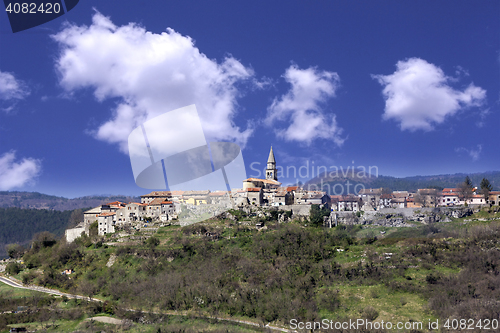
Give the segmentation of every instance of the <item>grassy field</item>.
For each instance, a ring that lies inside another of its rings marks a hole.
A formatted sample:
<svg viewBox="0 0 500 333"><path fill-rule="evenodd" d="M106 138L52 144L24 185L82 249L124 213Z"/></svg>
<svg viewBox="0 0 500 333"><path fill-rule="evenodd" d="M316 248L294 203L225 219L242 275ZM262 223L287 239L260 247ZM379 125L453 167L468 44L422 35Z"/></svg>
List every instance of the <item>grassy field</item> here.
<svg viewBox="0 0 500 333"><path fill-rule="evenodd" d="M22 299L22 298L38 296L39 297L46 296L46 294L44 293L39 292L25 289L15 288L10 286L3 283L0 283L0 298L3 299Z"/></svg>

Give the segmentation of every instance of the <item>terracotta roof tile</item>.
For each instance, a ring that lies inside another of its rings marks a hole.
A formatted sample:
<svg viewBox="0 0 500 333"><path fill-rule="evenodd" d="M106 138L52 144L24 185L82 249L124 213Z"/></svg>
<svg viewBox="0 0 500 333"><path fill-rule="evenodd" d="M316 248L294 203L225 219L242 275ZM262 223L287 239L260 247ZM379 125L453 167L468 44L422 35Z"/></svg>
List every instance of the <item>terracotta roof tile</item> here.
<svg viewBox="0 0 500 333"><path fill-rule="evenodd" d="M202 190L200 191L184 191L183 196L200 195L207 195L211 192L208 190Z"/></svg>
<svg viewBox="0 0 500 333"><path fill-rule="evenodd" d="M248 178L243 181L250 182L256 181L265 183L275 185L281 185L281 183L277 181L273 180L264 179L252 178Z"/></svg>
<svg viewBox="0 0 500 333"><path fill-rule="evenodd" d="M116 212L104 212L100 214L98 215L100 216L109 216L116 215Z"/></svg>
<svg viewBox="0 0 500 333"><path fill-rule="evenodd" d="M154 199L147 205L152 206L157 205L161 205L161 203L166 199L164 198L156 198Z"/></svg>
<svg viewBox="0 0 500 333"><path fill-rule="evenodd" d="M173 192L180 192L178 191L153 191L148 194L144 195L141 195L141 197L168 197L173 195Z"/></svg>
<svg viewBox="0 0 500 333"><path fill-rule="evenodd" d="M211 196L223 196L227 195L228 192L226 191L214 191L216 192L212 192L208 195Z"/></svg>

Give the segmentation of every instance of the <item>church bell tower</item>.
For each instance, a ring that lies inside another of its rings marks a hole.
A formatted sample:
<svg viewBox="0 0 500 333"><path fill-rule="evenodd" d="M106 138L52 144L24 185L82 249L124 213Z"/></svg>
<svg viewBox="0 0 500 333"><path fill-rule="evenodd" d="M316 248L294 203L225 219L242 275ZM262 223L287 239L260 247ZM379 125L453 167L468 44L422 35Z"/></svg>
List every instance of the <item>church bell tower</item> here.
<svg viewBox="0 0 500 333"><path fill-rule="evenodd" d="M276 163L274 155L272 145L271 147L268 160L267 162L266 175L266 179L270 180L274 180L277 181L277 174Z"/></svg>

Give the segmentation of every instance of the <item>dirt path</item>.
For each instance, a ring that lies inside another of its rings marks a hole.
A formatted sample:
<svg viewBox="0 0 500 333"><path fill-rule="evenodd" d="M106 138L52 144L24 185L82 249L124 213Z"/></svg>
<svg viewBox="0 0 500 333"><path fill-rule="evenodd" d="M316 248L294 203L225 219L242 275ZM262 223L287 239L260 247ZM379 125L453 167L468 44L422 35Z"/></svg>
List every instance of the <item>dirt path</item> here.
<svg viewBox="0 0 500 333"><path fill-rule="evenodd" d="M4 283L12 287L32 290L61 296L65 295L69 298L75 298L89 300L97 302L102 302L102 300L94 298L90 298L85 296L79 295L74 295L61 292L57 290L50 289L36 286L24 286L21 282L11 278L4 276L0 276L0 282ZM209 318L218 320L244 324L258 327L261 325L254 322L235 319L216 317L201 317L204 318ZM109 317L94 317L86 319L88 320L91 319L105 323L116 324L118 325L122 323L122 320L117 319ZM275 331L288 332L297 332L295 331L289 330L267 324L265 327ZM162 314L173 315L187 316L187 314L178 313L175 311L167 311ZM136 311L133 309L127 309L130 311ZM160 314L155 312L154 312L156 314Z"/></svg>
<svg viewBox="0 0 500 333"><path fill-rule="evenodd" d="M87 321L92 320L104 323L111 324L120 325L124 322L122 320L110 317L103 316L99 316L97 317L93 317L85 319Z"/></svg>

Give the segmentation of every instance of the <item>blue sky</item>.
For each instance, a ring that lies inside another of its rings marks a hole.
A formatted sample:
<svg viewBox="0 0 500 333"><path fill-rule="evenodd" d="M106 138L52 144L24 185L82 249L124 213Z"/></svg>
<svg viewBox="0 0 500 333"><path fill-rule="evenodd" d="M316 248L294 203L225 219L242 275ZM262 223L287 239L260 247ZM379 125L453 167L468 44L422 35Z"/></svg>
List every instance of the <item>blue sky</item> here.
<svg viewBox="0 0 500 333"><path fill-rule="evenodd" d="M305 165L345 168L353 166L376 166L380 175L401 176L478 172L499 170L500 48L500 3L496 1L365 1L272 1L89 1L81 1L72 11L53 21L19 33L12 34L6 13L0 14L0 190L26 190L71 197L97 194L118 194L139 195L148 192L135 184L127 151L127 135L143 122L165 112L196 103L208 141L236 141L242 148L248 176L259 176L253 169L264 167L272 143L279 166L298 168ZM285 184L295 181L290 173L281 179Z"/></svg>

